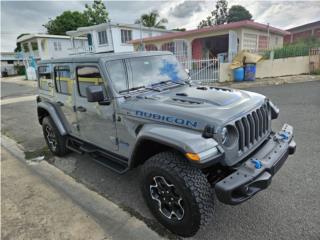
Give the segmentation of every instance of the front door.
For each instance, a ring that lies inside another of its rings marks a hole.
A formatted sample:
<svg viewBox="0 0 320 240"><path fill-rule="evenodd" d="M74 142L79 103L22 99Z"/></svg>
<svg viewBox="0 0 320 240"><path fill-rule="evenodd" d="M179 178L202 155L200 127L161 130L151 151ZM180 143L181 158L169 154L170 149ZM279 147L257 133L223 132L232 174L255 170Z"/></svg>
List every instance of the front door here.
<svg viewBox="0 0 320 240"><path fill-rule="evenodd" d="M99 103L88 102L86 96L86 88L91 85L103 85L106 90L106 81L102 80L102 75L98 65L96 64L87 64L85 65L78 65L76 68L76 79L77 83L76 104L75 109L76 109L81 138L88 142L93 144L106 150L117 150L116 131L114 119L114 109L113 102L108 105L99 105ZM105 91L106 96L108 91Z"/></svg>
<svg viewBox="0 0 320 240"><path fill-rule="evenodd" d="M72 76L72 64L60 64L54 66L54 77L55 93L56 91L55 98L55 104L63 114L63 120L66 124L68 128L68 132L72 135L79 136L79 132L77 126L77 119L76 114L74 110L75 101L74 88L75 87L74 80Z"/></svg>

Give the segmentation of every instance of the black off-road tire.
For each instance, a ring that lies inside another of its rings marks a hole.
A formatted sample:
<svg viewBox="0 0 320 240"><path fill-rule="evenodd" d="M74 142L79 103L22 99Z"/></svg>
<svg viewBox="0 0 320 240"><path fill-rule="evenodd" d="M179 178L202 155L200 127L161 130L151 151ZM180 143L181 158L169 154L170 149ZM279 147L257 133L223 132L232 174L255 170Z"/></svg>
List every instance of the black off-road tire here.
<svg viewBox="0 0 320 240"><path fill-rule="evenodd" d="M70 152L66 147L66 143L67 137L65 136L61 136L61 135L57 128L55 124L52 120L51 117L48 116L44 118L42 122L42 127L45 140L49 149L54 155L62 157L63 156ZM47 132L49 128L50 128L53 134L53 139L56 141L55 148L49 142L49 140L47 136L48 132Z"/></svg>
<svg viewBox="0 0 320 240"><path fill-rule="evenodd" d="M142 174L141 185L142 193L150 210L160 223L174 233L184 237L189 237L195 235L199 229L210 221L213 215L214 210L213 191L209 184L205 175L200 170L190 165L187 160L181 154L174 152L163 152L153 156L145 162L142 168ZM162 176L169 182L175 186L177 193L181 196L184 210L184 215L181 220L175 219L170 219L163 214L159 209L159 202L158 202L152 198L150 184L153 181L155 176Z"/></svg>

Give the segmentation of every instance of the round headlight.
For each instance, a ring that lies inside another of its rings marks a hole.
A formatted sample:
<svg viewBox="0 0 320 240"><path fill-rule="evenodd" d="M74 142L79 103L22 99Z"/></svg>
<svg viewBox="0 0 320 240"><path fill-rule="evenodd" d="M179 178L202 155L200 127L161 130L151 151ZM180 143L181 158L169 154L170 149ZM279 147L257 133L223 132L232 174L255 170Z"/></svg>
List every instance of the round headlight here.
<svg viewBox="0 0 320 240"><path fill-rule="evenodd" d="M238 135L237 131L235 127L231 125L226 125L228 126L223 127L220 132L220 137L221 141L224 146L229 147L233 146L237 141L238 137Z"/></svg>
<svg viewBox="0 0 320 240"><path fill-rule="evenodd" d="M222 143L223 145L228 139L228 130L225 126L221 131L221 135Z"/></svg>

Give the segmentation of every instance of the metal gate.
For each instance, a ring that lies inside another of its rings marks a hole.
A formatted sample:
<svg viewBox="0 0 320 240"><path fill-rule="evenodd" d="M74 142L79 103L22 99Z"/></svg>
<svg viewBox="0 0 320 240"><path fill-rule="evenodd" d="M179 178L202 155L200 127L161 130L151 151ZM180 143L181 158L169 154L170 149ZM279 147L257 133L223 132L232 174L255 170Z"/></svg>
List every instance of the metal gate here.
<svg viewBox="0 0 320 240"><path fill-rule="evenodd" d="M188 69L190 76L193 81L198 81L202 83L210 83L217 82L219 79L219 74L220 64L217 58L212 58L214 59L194 59L186 61L181 61L182 65L187 69Z"/></svg>
<svg viewBox="0 0 320 240"><path fill-rule="evenodd" d="M310 48L309 53L309 68L310 73L320 73L320 47L318 48Z"/></svg>

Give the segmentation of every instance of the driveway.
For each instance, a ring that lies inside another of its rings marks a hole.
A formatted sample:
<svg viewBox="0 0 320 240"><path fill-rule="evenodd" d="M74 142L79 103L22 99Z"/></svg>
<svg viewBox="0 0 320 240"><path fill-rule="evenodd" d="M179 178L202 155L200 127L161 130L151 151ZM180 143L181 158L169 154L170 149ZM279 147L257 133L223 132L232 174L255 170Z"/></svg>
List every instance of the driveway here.
<svg viewBox="0 0 320 240"><path fill-rule="evenodd" d="M238 206L227 206L216 201L215 219L208 226L191 239L304 239L320 239L320 233L320 173L319 157L320 153L320 81L312 82L253 88L249 90L261 93L271 98L274 103L280 107L280 117L273 124L273 129L279 129L286 121L295 127L295 140L297 144L297 151L295 155L289 158L287 162L274 178L270 187L257 195L252 199ZM114 173L93 161L90 157L72 154L66 158L54 158L49 160L52 164L96 192L109 199L145 222L164 237L175 238L175 236L164 230L152 216L146 207L139 191L139 168L122 175ZM26 151L37 152L44 144L41 133L41 128L37 123L35 107L35 100L2 105L2 131L9 136L22 144Z"/></svg>

